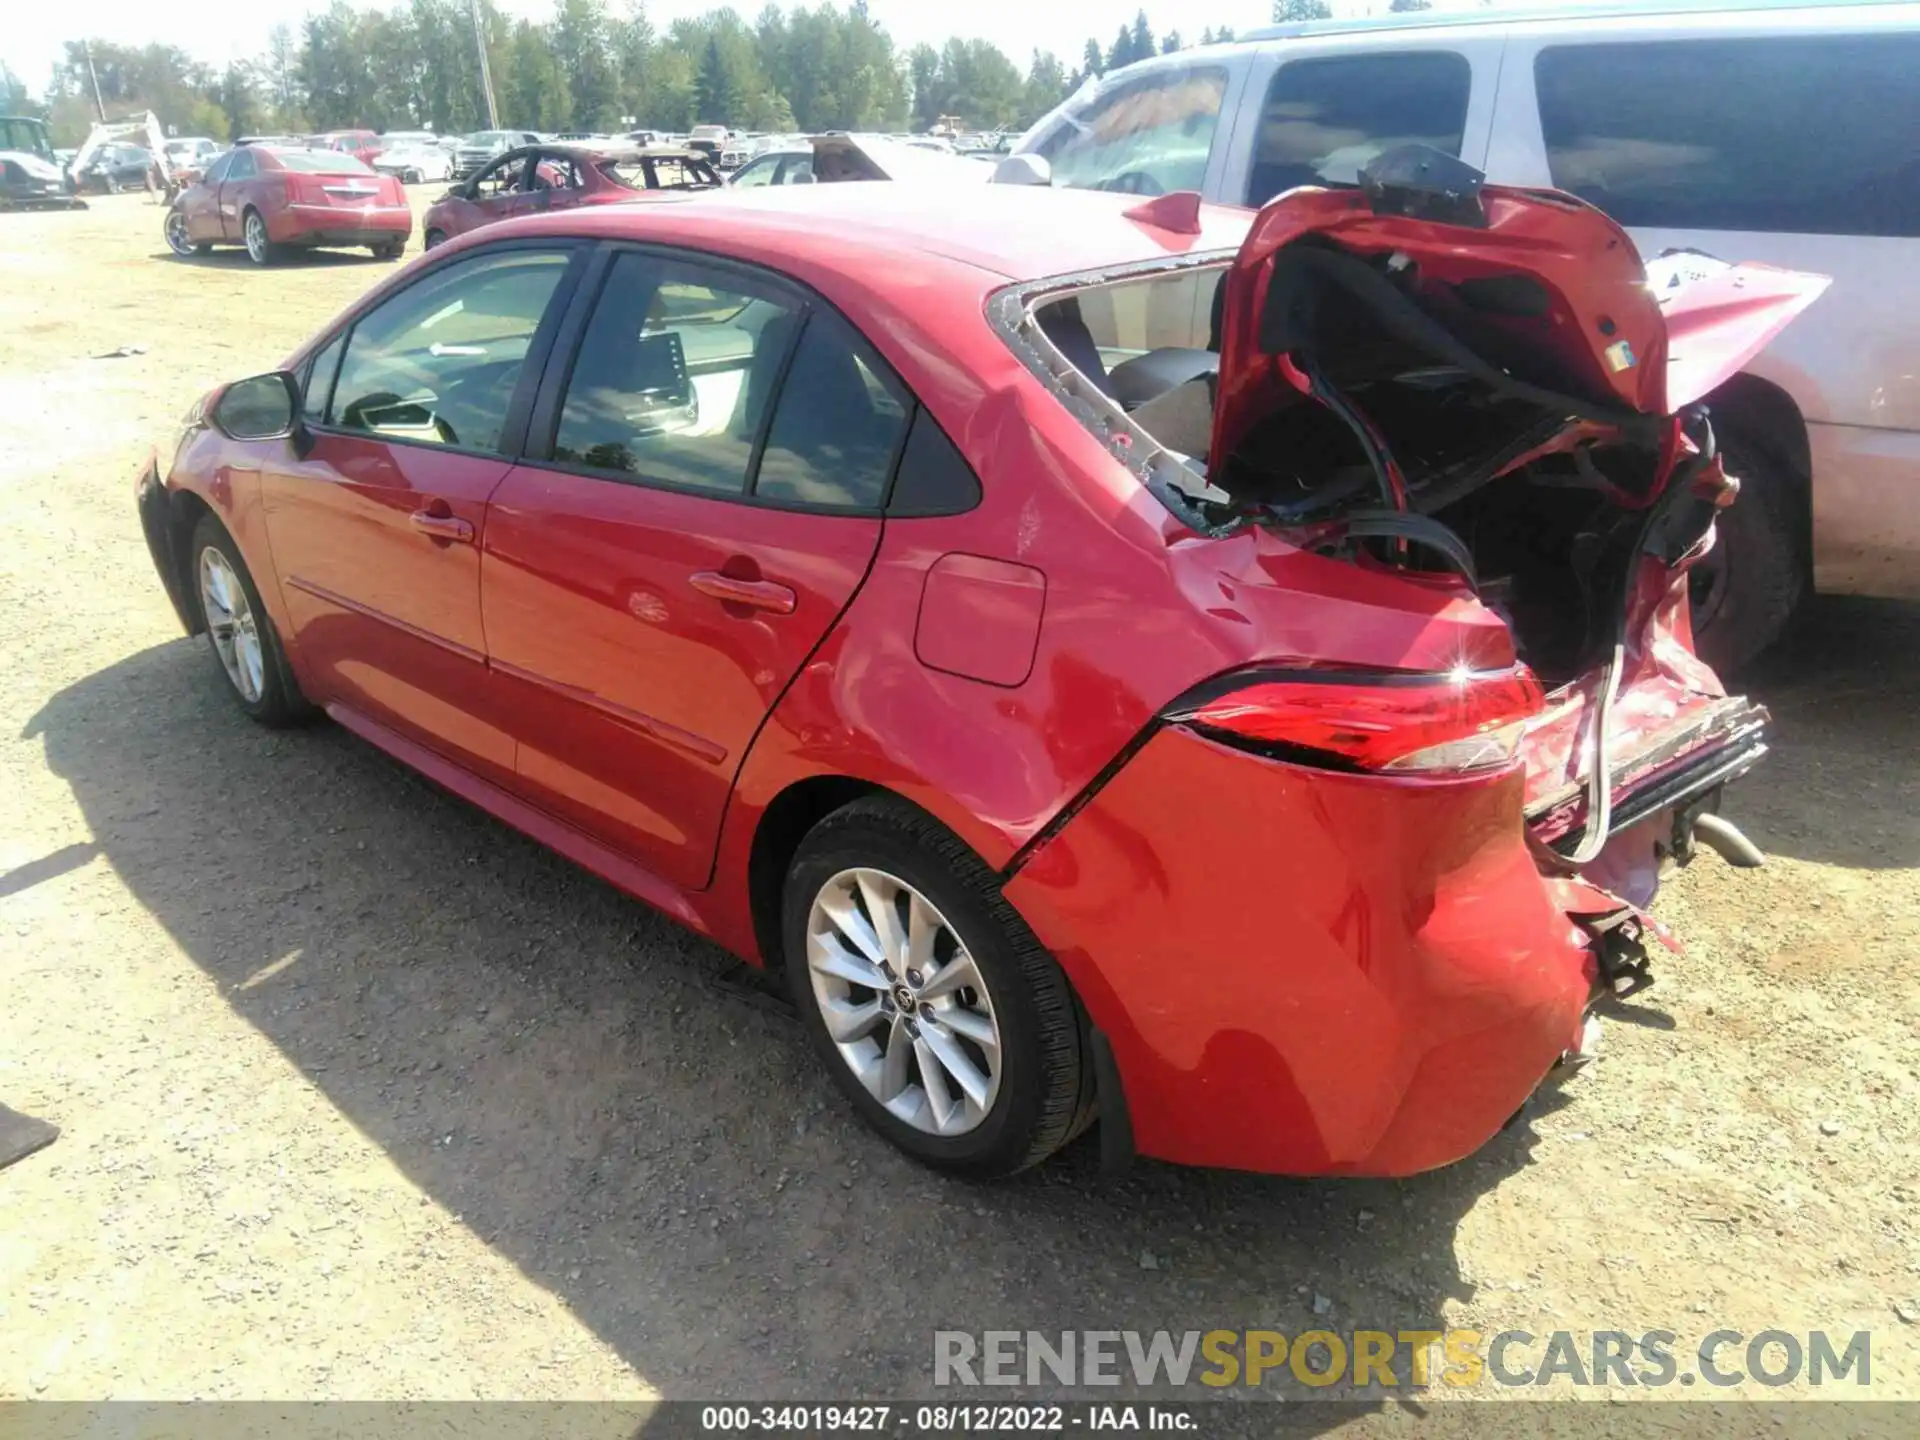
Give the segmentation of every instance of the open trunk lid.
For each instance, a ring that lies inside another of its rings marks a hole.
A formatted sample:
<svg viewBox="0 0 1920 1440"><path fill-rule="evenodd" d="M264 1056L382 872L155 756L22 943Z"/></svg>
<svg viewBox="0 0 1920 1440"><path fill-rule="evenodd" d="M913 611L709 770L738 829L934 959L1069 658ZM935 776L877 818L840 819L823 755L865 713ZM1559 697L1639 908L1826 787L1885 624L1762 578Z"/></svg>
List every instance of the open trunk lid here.
<svg viewBox="0 0 1920 1440"><path fill-rule="evenodd" d="M1528 822L1536 842L1638 905L1640 883L1600 856L1610 838L1690 814L1762 755L1763 710L1727 692L1693 649L1686 572L1713 544L1713 517L1739 493L1720 465L1705 400L1827 287L1827 278L1682 254L1644 264L1627 235L1598 209L1558 192L1486 186L1470 166L1413 146L1376 159L1357 190L1291 191L1261 210L1222 287L1217 386L1201 511L1211 522L1247 521L1299 548L1445 588L1498 614L1547 696L1521 742ZM1652 856L1660 837L1641 834L1634 844Z"/></svg>

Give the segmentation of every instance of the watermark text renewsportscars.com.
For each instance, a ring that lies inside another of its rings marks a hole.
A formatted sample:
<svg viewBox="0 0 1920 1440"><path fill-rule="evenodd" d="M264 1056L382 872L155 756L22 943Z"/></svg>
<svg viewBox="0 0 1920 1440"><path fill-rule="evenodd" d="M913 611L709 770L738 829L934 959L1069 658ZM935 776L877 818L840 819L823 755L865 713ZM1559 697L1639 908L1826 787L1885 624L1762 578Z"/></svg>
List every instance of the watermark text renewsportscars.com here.
<svg viewBox="0 0 1920 1440"><path fill-rule="evenodd" d="M1577 1386L1584 1387L1686 1387L1871 1385L1871 1334L1716 1330L1689 1340L1669 1331L1382 1330L1285 1332L1251 1329L1196 1331L936 1331L933 1349L935 1386L1106 1386L1226 1388L1269 1384L1374 1389Z"/></svg>

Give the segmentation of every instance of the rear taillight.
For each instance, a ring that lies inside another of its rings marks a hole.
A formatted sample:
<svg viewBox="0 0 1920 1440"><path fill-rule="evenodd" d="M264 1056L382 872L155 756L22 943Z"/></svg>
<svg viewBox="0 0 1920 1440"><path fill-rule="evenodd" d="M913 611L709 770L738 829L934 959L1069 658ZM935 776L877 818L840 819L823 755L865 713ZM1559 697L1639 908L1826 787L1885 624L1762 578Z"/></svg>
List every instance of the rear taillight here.
<svg viewBox="0 0 1920 1440"><path fill-rule="evenodd" d="M1373 773L1447 775L1501 769L1513 762L1528 720L1543 709L1544 694L1530 670L1515 669L1411 675L1346 671L1255 672L1211 685L1212 697L1178 708L1169 716L1225 738L1303 762Z"/></svg>

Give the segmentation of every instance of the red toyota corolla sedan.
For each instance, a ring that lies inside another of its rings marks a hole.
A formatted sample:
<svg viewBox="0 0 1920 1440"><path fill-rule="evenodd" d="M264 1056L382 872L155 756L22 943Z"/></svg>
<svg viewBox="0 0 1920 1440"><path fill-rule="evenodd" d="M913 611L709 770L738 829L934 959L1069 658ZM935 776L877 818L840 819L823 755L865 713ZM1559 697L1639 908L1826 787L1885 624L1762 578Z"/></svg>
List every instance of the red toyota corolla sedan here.
<svg viewBox="0 0 1920 1440"><path fill-rule="evenodd" d="M780 969L826 1068L870 1124L934 1166L988 1176L1036 1163L1097 1121L1108 1153L1281 1173L1402 1174L1452 1162L1484 1143L1581 1039L1593 1000L1644 984L1656 874L1702 841L1737 860L1755 857L1716 812L1722 788L1761 756L1763 712L1726 692L1690 649L1686 577L1737 487L1718 462L1702 398L1820 291L1820 279L1687 257L1648 269L1602 213L1559 193L1427 184L1384 167L1360 190L1292 192L1256 215L1161 199L991 186L949 196L891 186L813 186L589 209L492 226L439 248L372 292L275 371L212 391L139 481L139 510L162 581L243 712L278 725L313 708L751 962Z"/></svg>
<svg viewBox="0 0 1920 1440"><path fill-rule="evenodd" d="M243 245L254 264L269 265L292 249L321 246L368 247L378 259L397 259L411 234L414 217L398 178L377 174L352 155L332 151L242 145L215 159L202 177L182 191L170 205L163 225L166 242L176 255L205 254L218 244Z"/></svg>
<svg viewBox="0 0 1920 1440"><path fill-rule="evenodd" d="M449 191L427 211L422 225L427 249L435 248L448 239L498 221L550 212L716 188L723 183L707 158L697 151L667 147L633 147L585 144L545 144L509 150Z"/></svg>

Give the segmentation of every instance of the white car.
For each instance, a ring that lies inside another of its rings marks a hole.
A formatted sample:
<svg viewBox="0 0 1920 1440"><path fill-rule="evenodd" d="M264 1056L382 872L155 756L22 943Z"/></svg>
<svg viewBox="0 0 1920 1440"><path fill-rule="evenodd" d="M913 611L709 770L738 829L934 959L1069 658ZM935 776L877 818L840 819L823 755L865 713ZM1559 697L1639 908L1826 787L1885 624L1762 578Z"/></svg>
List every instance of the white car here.
<svg viewBox="0 0 1920 1440"><path fill-rule="evenodd" d="M451 178L454 158L433 139L396 139L372 159L372 166L378 172L397 176L405 184L442 182Z"/></svg>

